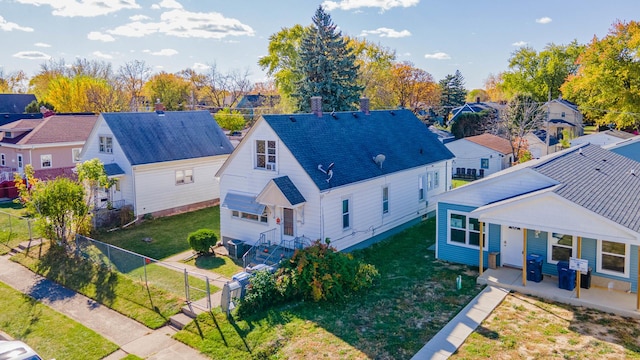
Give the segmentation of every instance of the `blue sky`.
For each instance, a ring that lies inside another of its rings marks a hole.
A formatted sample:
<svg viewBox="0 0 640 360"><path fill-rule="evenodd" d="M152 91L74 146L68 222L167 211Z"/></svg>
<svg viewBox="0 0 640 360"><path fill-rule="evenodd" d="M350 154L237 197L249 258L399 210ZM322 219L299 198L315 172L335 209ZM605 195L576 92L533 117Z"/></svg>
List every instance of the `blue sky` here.
<svg viewBox="0 0 640 360"><path fill-rule="evenodd" d="M523 44L541 51L547 43L566 44L575 39L581 43L588 43L594 36L605 37L614 21L639 20L640 14L640 0L595 1L591 0L536 0L430 0L247 0L243 1L191 0L0 0L0 68L5 74L22 69L29 76L36 74L46 59L64 59L67 64L78 58L111 62L115 71L120 65L133 60L143 60L156 72L162 71L173 72L189 68L201 71L214 63L219 71L248 70L253 81L265 81L266 75L256 63L259 58L267 53L269 35L296 24L308 25L318 5L324 5L343 34L367 39L395 51L399 61L408 61L432 74L436 82L459 69L465 78L467 89L481 88L488 75L506 70L509 55Z"/></svg>

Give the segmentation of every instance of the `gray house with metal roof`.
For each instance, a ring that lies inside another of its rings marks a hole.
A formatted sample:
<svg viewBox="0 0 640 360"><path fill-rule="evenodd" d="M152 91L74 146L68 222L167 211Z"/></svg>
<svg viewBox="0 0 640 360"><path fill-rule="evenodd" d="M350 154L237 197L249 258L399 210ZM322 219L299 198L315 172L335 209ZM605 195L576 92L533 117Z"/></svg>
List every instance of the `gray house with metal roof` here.
<svg viewBox="0 0 640 360"><path fill-rule="evenodd" d="M593 285L607 287L611 283L614 289L637 292L638 283L640 227L640 163L595 145L585 144L518 165L442 195L438 200L438 208L436 257L443 260L485 267L489 262L489 254L496 256L496 266L516 267L527 271L529 255L537 255L542 261L541 273L558 277L558 263L568 261L572 258L586 260L592 271Z"/></svg>
<svg viewBox="0 0 640 360"><path fill-rule="evenodd" d="M215 175L229 155L233 151L233 147L210 113L206 111L185 111L167 112L150 112L103 113L99 117L81 153L82 161L97 158L105 164L105 169L110 177L117 179L117 183L101 196L101 201L120 206L126 204L133 206L135 216L150 214L160 216L195 209L216 204L220 196L219 185Z"/></svg>
<svg viewBox="0 0 640 360"><path fill-rule="evenodd" d="M225 243L235 239L253 245L260 241L282 244L294 244L298 240L328 239L339 250L349 250L365 246L419 220L436 207L429 200L436 194L446 191L450 188L450 172L453 155L423 123L408 110L370 111L364 98L360 111L323 113L319 106L313 107L313 114L263 115L250 130L218 173L221 192L221 234Z"/></svg>

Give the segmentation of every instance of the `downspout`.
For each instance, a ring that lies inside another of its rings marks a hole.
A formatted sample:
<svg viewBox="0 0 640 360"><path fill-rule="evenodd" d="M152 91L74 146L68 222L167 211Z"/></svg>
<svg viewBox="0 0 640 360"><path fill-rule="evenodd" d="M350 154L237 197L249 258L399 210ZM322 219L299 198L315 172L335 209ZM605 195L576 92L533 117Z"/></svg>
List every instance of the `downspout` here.
<svg viewBox="0 0 640 360"><path fill-rule="evenodd" d="M321 224L320 233L320 238L321 242L324 241L324 216L323 201L324 194L320 193L320 226Z"/></svg>
<svg viewBox="0 0 640 360"><path fill-rule="evenodd" d="M137 199L137 193L136 182L135 171L135 167L131 166L131 173L133 184L134 191L133 192L134 195L133 200L134 214L136 217L136 218L140 215L138 214Z"/></svg>

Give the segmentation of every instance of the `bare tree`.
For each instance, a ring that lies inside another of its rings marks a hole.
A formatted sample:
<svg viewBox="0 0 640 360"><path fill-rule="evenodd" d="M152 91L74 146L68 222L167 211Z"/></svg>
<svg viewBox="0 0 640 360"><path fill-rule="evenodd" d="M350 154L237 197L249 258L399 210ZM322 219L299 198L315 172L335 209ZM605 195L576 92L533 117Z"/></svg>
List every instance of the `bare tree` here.
<svg viewBox="0 0 640 360"><path fill-rule="evenodd" d="M71 66L67 67L66 75L71 78L83 75L99 79L104 79L108 81L114 81L114 75L111 64L103 61L91 60L84 58L77 58L75 62Z"/></svg>
<svg viewBox="0 0 640 360"><path fill-rule="evenodd" d="M143 101L142 96L143 85L148 81L151 73L151 69L144 61L134 60L133 61L126 63L119 68L117 78L120 86L126 94L129 99L130 111L138 111L141 103Z"/></svg>
<svg viewBox="0 0 640 360"><path fill-rule="evenodd" d="M542 128L546 115L542 104L535 102L530 96L522 95L517 95L506 106L502 115L503 126L506 138L511 141L514 162L519 162L521 156L527 150L527 145L525 137L528 133Z"/></svg>
<svg viewBox="0 0 640 360"><path fill-rule="evenodd" d="M0 92L5 93L26 93L27 89L27 77L23 70L6 73L3 72L2 68L0 68Z"/></svg>
<svg viewBox="0 0 640 360"><path fill-rule="evenodd" d="M209 65L209 71L204 75L203 82L202 95L204 100L213 106L218 108L231 107L235 106L242 96L251 90L253 84L249 79L249 70L241 71L235 70L224 73L218 71L216 64Z"/></svg>

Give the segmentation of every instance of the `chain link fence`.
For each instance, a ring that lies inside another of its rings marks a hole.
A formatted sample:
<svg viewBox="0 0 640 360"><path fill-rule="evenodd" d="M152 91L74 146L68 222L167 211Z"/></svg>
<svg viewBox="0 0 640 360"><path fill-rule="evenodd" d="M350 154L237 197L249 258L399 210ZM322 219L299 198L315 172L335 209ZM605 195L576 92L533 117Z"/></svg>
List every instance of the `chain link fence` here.
<svg viewBox="0 0 640 360"><path fill-rule="evenodd" d="M75 244L76 255L102 267L115 271L136 281L162 289L170 293L185 299L187 303L195 305L207 310L211 310L211 295L209 278L204 275L188 271L187 269L178 267L158 260L80 235L76 235Z"/></svg>
<svg viewBox="0 0 640 360"><path fill-rule="evenodd" d="M33 219L18 216L8 213L0 211L0 244L2 244L9 248L15 248L21 242L34 240Z"/></svg>

